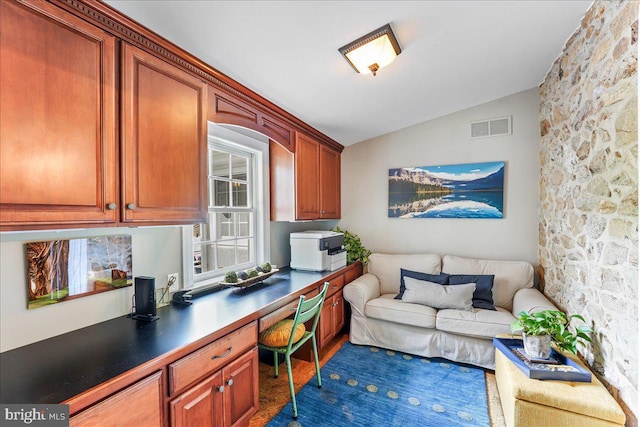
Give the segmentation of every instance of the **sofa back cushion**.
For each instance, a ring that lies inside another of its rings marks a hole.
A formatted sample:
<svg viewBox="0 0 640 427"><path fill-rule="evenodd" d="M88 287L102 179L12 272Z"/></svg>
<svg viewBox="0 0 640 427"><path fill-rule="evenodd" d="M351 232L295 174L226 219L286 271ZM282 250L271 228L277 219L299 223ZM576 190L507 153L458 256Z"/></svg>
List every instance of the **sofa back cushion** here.
<svg viewBox="0 0 640 427"><path fill-rule="evenodd" d="M376 276L380 282L380 288L381 294L399 294L400 286L401 269L430 274L440 274L441 259L439 255L435 254L389 254L375 253L369 256L369 261L367 265L368 272Z"/></svg>
<svg viewBox="0 0 640 427"><path fill-rule="evenodd" d="M534 275L534 271L533 267L530 263L522 261L505 261L473 259L449 255L445 255L442 259L442 272L450 274L455 274L494 275L492 292L494 305L511 311L512 309L514 296L517 291L524 288L531 288L533 285Z"/></svg>

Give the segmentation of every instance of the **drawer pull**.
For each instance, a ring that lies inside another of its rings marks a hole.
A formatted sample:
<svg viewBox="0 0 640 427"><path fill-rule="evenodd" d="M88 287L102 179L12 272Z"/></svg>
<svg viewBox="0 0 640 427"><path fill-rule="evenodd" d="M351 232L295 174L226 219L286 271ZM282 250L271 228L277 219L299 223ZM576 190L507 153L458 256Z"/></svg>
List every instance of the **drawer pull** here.
<svg viewBox="0 0 640 427"><path fill-rule="evenodd" d="M223 384L222 386L220 386L218 387L218 391L222 393L223 391L224 393L224 388L225 388Z"/></svg>
<svg viewBox="0 0 640 427"><path fill-rule="evenodd" d="M229 379L227 382L227 384L228 386L232 386L234 382L233 379Z"/></svg>
<svg viewBox="0 0 640 427"><path fill-rule="evenodd" d="M215 360L216 359L225 357L231 354L232 351L232 347L230 346L226 352L220 355L215 355L211 357L211 360Z"/></svg>
<svg viewBox="0 0 640 427"><path fill-rule="evenodd" d="M115 210L117 206L116 204L112 202L107 205L107 209L111 210Z"/></svg>
<svg viewBox="0 0 640 427"><path fill-rule="evenodd" d="M126 205L127 209L131 210L135 210L137 206L133 203L130 203Z"/></svg>

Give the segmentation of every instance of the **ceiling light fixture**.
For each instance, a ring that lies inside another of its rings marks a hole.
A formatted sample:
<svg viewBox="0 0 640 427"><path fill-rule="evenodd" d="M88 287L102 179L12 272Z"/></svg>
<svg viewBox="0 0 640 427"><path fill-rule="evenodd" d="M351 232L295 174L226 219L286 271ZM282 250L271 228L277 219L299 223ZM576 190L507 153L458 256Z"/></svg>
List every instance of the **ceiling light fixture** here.
<svg viewBox="0 0 640 427"><path fill-rule="evenodd" d="M401 53L401 48L389 23L381 27L340 48L339 51L354 69L359 73L366 74L371 73L375 76L378 70L388 65Z"/></svg>

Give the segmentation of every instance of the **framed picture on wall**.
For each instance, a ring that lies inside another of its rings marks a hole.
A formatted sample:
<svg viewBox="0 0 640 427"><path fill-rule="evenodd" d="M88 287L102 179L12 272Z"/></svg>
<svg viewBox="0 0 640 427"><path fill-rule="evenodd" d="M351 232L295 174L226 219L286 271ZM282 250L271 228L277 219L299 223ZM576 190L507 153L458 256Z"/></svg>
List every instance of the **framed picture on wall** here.
<svg viewBox="0 0 640 427"><path fill-rule="evenodd" d="M28 309L33 309L60 302L117 289L132 285L132 244L130 235L122 235L32 242L26 243L26 250L28 270L27 290L28 298Z"/></svg>
<svg viewBox="0 0 640 427"><path fill-rule="evenodd" d="M388 218L503 218L503 203L505 162L486 162L463 164L409 167L389 169L389 181Z"/></svg>

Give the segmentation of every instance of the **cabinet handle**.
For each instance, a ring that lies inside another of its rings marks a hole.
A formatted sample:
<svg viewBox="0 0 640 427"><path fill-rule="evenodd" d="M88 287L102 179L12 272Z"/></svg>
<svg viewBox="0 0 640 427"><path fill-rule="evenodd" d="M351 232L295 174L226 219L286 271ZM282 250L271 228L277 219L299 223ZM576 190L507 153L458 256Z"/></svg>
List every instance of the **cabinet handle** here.
<svg viewBox="0 0 640 427"><path fill-rule="evenodd" d="M228 386L232 386L234 382L233 379L229 379L227 382L227 384Z"/></svg>
<svg viewBox="0 0 640 427"><path fill-rule="evenodd" d="M128 205L127 203L127 209L132 210L136 209L137 206L133 203L129 203Z"/></svg>
<svg viewBox="0 0 640 427"><path fill-rule="evenodd" d="M225 388L223 384L222 386L220 386L218 387L218 391L222 393L223 391L224 393L224 388Z"/></svg>
<svg viewBox="0 0 640 427"><path fill-rule="evenodd" d="M232 351L232 347L230 346L226 352L220 355L215 355L210 358L213 360L214 360L218 358L222 358L228 356Z"/></svg>
<svg viewBox="0 0 640 427"><path fill-rule="evenodd" d="M116 204L112 202L107 205L107 209L110 210L115 210L117 206Z"/></svg>

